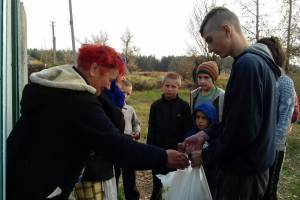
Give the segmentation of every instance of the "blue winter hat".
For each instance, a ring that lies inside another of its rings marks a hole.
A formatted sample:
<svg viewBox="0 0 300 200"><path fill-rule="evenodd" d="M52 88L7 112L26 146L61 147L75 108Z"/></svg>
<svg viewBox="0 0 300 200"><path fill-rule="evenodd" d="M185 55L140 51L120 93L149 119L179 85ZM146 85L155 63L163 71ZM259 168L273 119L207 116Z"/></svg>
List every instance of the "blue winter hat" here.
<svg viewBox="0 0 300 200"><path fill-rule="evenodd" d="M208 101L200 104L195 108L194 114L195 116L196 112L201 112L206 116L208 120L210 125L214 125L216 124L218 119L217 118L217 111L215 107L212 103L213 102Z"/></svg>

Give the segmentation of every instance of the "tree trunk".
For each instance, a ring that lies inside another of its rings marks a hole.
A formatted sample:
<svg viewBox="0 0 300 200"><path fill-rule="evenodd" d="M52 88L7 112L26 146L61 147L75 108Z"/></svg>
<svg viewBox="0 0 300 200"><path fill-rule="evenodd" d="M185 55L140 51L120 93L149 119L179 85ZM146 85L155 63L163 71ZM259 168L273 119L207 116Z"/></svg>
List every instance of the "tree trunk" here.
<svg viewBox="0 0 300 200"><path fill-rule="evenodd" d="M259 0L256 0L256 41L260 40L259 39Z"/></svg>
<svg viewBox="0 0 300 200"><path fill-rule="evenodd" d="M285 70L287 74L289 70L289 63L290 55L290 51L291 45L290 47L291 31L291 27L292 11L292 2L293 4L292 0L289 0L289 6L288 21L287 37L287 46L286 61Z"/></svg>

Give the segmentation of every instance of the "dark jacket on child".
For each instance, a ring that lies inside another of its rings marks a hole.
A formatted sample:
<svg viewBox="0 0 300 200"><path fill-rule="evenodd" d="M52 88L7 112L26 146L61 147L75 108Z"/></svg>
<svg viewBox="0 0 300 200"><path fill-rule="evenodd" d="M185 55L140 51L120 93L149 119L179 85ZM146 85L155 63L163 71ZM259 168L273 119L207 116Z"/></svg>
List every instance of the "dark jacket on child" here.
<svg viewBox="0 0 300 200"><path fill-rule="evenodd" d="M166 100L162 94L162 97L151 105L149 118L149 122L147 140L147 144L151 144L165 149L177 149L177 144L183 141L185 137L185 133L193 127L193 122L189 104L177 96L174 100ZM151 195L151 199L161 199L161 191L162 185L160 180L155 176L158 174L166 174L172 170L166 167L162 167L157 169L152 170L153 184L153 190Z"/></svg>
<svg viewBox="0 0 300 200"><path fill-rule="evenodd" d="M165 100L164 95L162 95L162 98L154 102L151 106L150 111L148 133L147 140L147 144L152 144L159 147L166 149L177 149L177 144L183 141L185 137L185 133L193 127L193 122L189 104L177 96L174 100Z"/></svg>

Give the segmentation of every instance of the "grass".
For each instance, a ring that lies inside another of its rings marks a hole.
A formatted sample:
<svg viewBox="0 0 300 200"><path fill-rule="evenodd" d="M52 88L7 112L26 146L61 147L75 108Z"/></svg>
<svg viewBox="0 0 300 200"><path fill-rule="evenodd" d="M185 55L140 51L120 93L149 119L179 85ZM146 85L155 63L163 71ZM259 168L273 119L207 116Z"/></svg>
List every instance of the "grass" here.
<svg viewBox="0 0 300 200"><path fill-rule="evenodd" d="M288 199L300 199L300 124L294 126L292 133L289 135L287 143L287 151L280 179L279 190L279 198L283 200ZM141 141L145 142L147 134L148 119L149 115L150 106L153 102L161 97L161 92L158 88L153 90L141 91L134 91L128 103L134 107L141 122L142 131L141 132ZM184 89L180 91L180 95L184 100L189 101L189 94L190 90ZM119 195L121 200L123 197L123 192L121 186Z"/></svg>
<svg viewBox="0 0 300 200"><path fill-rule="evenodd" d="M280 179L279 188L279 195L280 199L300 199L300 124L293 126L293 130L291 134L289 134L287 142L287 148L286 155Z"/></svg>
<svg viewBox="0 0 300 200"><path fill-rule="evenodd" d="M118 200L125 200L125 197L123 185L120 185L118 188L118 195L117 196Z"/></svg>

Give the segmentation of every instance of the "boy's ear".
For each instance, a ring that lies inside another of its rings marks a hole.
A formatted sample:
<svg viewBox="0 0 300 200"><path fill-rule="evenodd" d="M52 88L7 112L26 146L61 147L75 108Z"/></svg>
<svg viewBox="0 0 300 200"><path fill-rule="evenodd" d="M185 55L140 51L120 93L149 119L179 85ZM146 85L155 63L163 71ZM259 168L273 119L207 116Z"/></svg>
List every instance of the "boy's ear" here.
<svg viewBox="0 0 300 200"><path fill-rule="evenodd" d="M231 37L232 33L233 29L232 31L233 27L234 26L227 24L226 23L223 27L223 31L224 30L227 37Z"/></svg>

